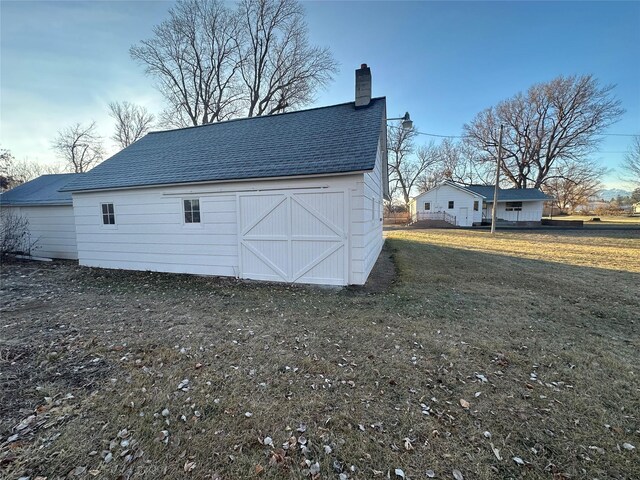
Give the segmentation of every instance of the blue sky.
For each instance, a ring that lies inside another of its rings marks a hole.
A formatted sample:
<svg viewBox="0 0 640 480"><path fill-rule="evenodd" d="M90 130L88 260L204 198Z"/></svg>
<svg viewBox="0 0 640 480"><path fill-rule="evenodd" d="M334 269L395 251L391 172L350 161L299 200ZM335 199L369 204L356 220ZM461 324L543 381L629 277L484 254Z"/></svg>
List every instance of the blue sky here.
<svg viewBox="0 0 640 480"><path fill-rule="evenodd" d="M389 115L397 116L408 110L421 132L456 136L477 112L540 81L547 81L561 74L593 74L604 84L616 84L615 94L622 102L627 114L608 131L612 133L640 134L640 2L304 2L312 43L330 47L342 69L328 89L317 94L316 106L353 100L354 90L354 69L364 62L372 67L374 95L387 95ZM153 87L153 83L129 57L128 47L151 34L152 27L163 19L171 2L146 1L36 2L3 0L0 4L0 145L11 150L15 156L45 163L55 161L50 145L58 129L68 124L96 120L110 150L115 151L108 138L113 127L106 108L110 101L127 100L145 105L152 111L160 111L163 100ZM607 136L596 158L611 168L617 167L630 143L630 137ZM607 186L619 186L617 172L606 177Z"/></svg>

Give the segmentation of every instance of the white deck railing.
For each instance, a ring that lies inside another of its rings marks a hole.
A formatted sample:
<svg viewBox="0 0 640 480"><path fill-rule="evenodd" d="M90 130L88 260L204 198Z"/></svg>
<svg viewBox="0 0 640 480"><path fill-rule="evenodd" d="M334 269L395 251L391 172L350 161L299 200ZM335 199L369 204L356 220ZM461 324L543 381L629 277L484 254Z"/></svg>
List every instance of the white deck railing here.
<svg viewBox="0 0 640 480"><path fill-rule="evenodd" d="M453 225L457 225L456 216L448 214L447 212L429 212L419 211L413 213L412 218L412 224L418 221L427 220L439 220L444 221Z"/></svg>

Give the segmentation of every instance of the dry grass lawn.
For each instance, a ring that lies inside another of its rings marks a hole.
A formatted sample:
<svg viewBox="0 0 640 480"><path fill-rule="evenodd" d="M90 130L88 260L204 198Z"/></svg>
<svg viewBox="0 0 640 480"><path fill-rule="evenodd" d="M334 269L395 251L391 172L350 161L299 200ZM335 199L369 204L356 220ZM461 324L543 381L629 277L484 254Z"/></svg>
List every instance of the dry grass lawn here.
<svg viewBox="0 0 640 480"><path fill-rule="evenodd" d="M69 263L9 263L2 266L0 341L0 478L67 478L270 478L396 478L397 468L408 478L452 478L456 469L466 478L640 479L640 369L640 231L505 232L493 238L485 231L439 230L398 230L390 232L386 247L398 270L395 282L381 291L353 288L340 290L246 282L224 279L81 268Z"/></svg>

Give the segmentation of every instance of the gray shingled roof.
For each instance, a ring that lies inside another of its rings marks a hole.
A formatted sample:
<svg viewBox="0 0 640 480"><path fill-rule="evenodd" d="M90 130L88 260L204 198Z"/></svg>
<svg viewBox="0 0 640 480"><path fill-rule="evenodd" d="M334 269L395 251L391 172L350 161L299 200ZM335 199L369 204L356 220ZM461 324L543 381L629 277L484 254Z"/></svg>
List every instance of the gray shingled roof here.
<svg viewBox="0 0 640 480"><path fill-rule="evenodd" d="M501 201L532 201L549 200L553 197L548 196L538 189L533 188L517 189L516 188L506 189L499 188L498 195L498 203ZM462 187L466 189L483 196L488 202L493 201L494 195L494 185L471 185Z"/></svg>
<svg viewBox="0 0 640 480"><path fill-rule="evenodd" d="M195 127L150 133L66 186L65 190L76 191L183 183L291 176L344 173L374 169L379 138L385 119L385 98L376 98L369 106L356 109L353 102L325 107L270 116L234 120Z"/></svg>
<svg viewBox="0 0 640 480"><path fill-rule="evenodd" d="M84 174L52 174L50 175L43 175L35 179L20 185L6 192L0 194L0 205L13 205L17 206L38 205L72 205L72 198L70 192L60 192L59 189L63 187L73 180L81 178Z"/></svg>

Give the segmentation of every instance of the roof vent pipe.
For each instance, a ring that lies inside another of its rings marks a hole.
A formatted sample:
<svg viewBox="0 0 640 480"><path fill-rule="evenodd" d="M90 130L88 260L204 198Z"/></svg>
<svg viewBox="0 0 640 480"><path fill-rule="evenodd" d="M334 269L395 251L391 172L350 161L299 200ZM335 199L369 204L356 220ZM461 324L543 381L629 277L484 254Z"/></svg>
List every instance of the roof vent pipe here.
<svg viewBox="0 0 640 480"><path fill-rule="evenodd" d="M360 68L355 71L355 107L363 107L368 106L371 100L372 90L372 82L371 71L367 64L362 64Z"/></svg>

